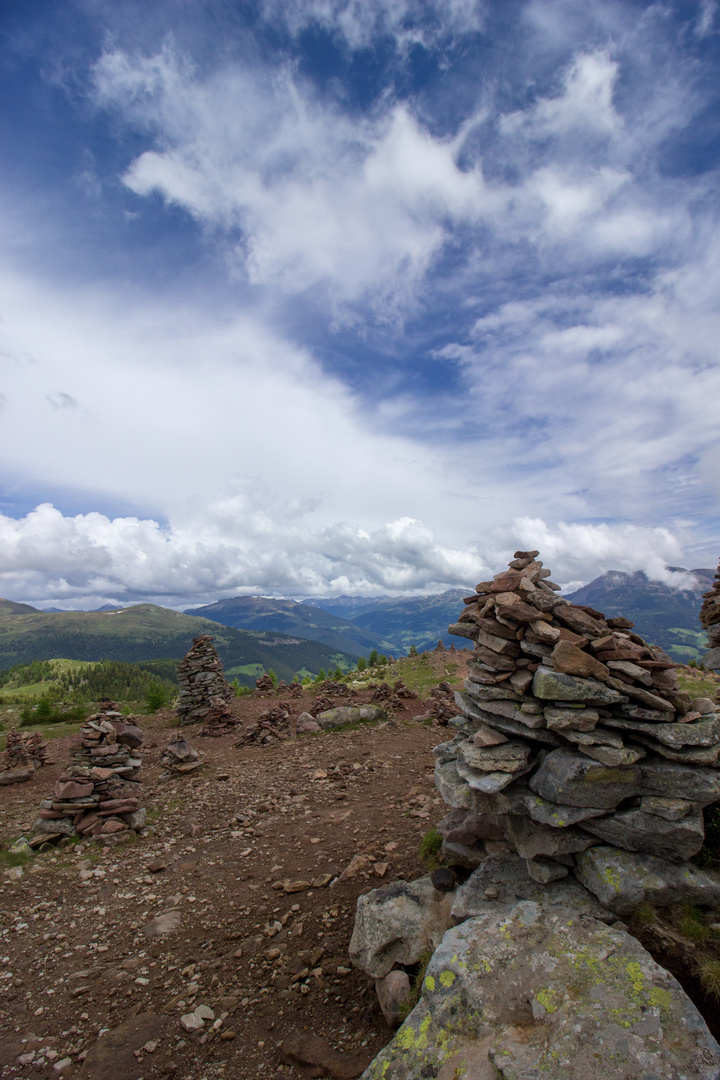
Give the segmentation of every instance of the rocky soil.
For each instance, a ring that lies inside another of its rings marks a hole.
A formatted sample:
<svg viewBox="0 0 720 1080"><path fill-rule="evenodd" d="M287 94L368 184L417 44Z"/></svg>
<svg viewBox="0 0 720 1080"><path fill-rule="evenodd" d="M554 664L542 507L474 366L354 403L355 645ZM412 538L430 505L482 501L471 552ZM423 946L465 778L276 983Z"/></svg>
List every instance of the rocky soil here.
<svg viewBox="0 0 720 1080"><path fill-rule="evenodd" d="M444 812L433 783L432 746L443 737L434 724L412 720L429 709L427 700L396 701L389 724L309 734L266 746L240 744L241 728L219 738L200 739L191 725L181 731L203 754L204 769L186 777L169 775L158 766L164 747L178 728L169 712L144 719L143 779L150 834L124 843L87 841L46 852L0 876L0 1027L6 1034L0 1046L0 1075L131 1080L162 1076L210 1080L313 1075L281 1061L282 1049L308 1035L324 1037L336 1053L324 1064L330 1075L353 1077L392 1036L377 1005L371 981L350 966L347 953L358 895L381 883L424 873L417 848L422 835ZM5 842L29 830L48 785L60 776L71 738L51 742L54 766L44 767L28 783L0 789L0 836ZM251 723L278 700L252 696L232 703L244 723ZM437 679L450 675L450 658L440 652L429 657ZM466 674L465 653L452 657L452 683L458 686ZM312 689L290 703L295 714L314 710ZM352 703L370 700L363 692Z"/></svg>

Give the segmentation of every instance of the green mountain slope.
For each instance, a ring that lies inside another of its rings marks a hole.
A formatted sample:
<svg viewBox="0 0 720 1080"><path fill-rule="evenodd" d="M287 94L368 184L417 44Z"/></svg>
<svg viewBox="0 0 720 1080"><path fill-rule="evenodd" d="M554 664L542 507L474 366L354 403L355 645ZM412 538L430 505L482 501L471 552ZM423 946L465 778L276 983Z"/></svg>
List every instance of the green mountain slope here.
<svg viewBox="0 0 720 1080"><path fill-rule="evenodd" d="M450 590L443 593L422 597L383 599L354 617L355 624L382 636L391 643L397 654L406 654L413 643L420 652L436 647L439 638L448 646L455 641L456 647L464 647L463 642L467 639L458 639L448 634L448 625L457 621L457 617L463 609L462 597L473 591L471 587L466 590Z"/></svg>
<svg viewBox="0 0 720 1080"><path fill-rule="evenodd" d="M180 659L190 647L194 636L211 633L226 670L252 665L263 670L274 669L279 678L289 681L297 671L317 673L321 668L354 667L354 657L316 642L278 633L269 634L235 629L204 618L186 615L149 603L105 612L40 612L26 605L15 605L5 600L0 607L0 670L22 663L60 658L89 661L114 660L133 662L164 658ZM239 680L251 686L253 679L249 674L238 672Z"/></svg>
<svg viewBox="0 0 720 1080"><path fill-rule="evenodd" d="M290 600L252 596L221 599L213 604L185 611L186 615L202 616L228 626L249 630L284 633L320 642L334 650L367 657L374 648L382 652L393 646L379 635L357 625L349 620L303 603Z"/></svg>
<svg viewBox="0 0 720 1080"><path fill-rule="evenodd" d="M712 586L714 571L707 569L695 569L690 572L697 581L696 587L680 590L648 579L643 571L631 574L615 571L608 572L567 597L575 603L592 606L600 610L607 616L623 615L633 621L637 632L649 642L661 645L677 662L688 663L691 659L700 660L707 647L705 634L701 629L698 618L703 593Z"/></svg>

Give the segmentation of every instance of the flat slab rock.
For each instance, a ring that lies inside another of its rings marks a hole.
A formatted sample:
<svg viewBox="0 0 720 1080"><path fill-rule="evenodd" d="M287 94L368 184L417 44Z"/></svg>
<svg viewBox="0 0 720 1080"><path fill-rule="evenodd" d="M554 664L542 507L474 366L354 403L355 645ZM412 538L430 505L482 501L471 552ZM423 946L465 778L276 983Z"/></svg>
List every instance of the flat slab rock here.
<svg viewBox="0 0 720 1080"><path fill-rule="evenodd" d="M659 966L633 937L568 909L526 901L468 921L448 932L428 965L419 1003L388 1046L382 1050L363 1074L363 1080L407 1080L421 1076L457 1080L523 1080L546 1077L556 1080L651 1080L716 1080L720 1075L720 1050L699 1013L672 975Z"/></svg>
<svg viewBox="0 0 720 1080"><path fill-rule="evenodd" d="M720 871L707 869L702 870L688 863L678 865L662 858L644 853L636 853L615 847L602 845L594 847L576 856L575 875L582 884L595 895L604 906L620 914L629 912L640 904L646 902L660 907L686 903L715 907L720 905Z"/></svg>
<svg viewBox="0 0 720 1080"><path fill-rule="evenodd" d="M572 877L544 884L531 879L526 868L525 860L514 854L509 854L502 856L489 856L457 890L451 910L452 922L456 924L479 915L497 912L499 906L513 905L519 901L530 900L549 906L571 907L579 913L607 923L615 921L616 915L600 903L595 895Z"/></svg>

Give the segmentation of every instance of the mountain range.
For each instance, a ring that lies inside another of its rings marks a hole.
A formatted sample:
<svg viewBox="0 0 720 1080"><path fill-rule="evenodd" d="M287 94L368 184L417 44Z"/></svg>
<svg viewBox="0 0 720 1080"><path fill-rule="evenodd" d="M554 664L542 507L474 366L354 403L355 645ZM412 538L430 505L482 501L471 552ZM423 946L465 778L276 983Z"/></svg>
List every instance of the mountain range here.
<svg viewBox="0 0 720 1080"><path fill-rule="evenodd" d="M707 638L700 626L698 617L703 595L713 585L714 571L705 567L687 571L678 567L667 567L671 570L691 574L697 584L685 589L677 589L660 582L649 580L643 571L632 573L610 571L568 596L574 603L595 607L608 616L623 615L633 621L637 632L649 642L661 645L678 662L687 663L691 660L699 661L707 648Z"/></svg>
<svg viewBox="0 0 720 1080"><path fill-rule="evenodd" d="M166 658L179 660L190 648L193 637L211 633L228 676L250 686L261 672L272 668L280 678L290 682L295 674L315 674L322 669L353 668L358 654L331 648L317 641L270 630L262 632L238 629L155 605L143 604L101 612L43 612L29 605L0 599L0 670L22 663L59 658L87 661L114 660L133 662Z"/></svg>

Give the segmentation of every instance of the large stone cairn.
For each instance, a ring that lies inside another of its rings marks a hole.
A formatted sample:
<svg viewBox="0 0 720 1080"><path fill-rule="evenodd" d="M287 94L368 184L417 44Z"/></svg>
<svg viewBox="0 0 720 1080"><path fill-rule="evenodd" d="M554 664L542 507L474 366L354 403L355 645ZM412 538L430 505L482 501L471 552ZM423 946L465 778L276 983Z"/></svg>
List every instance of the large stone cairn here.
<svg viewBox="0 0 720 1080"><path fill-rule="evenodd" d="M142 761L136 752L145 740L142 731L121 713L114 702L105 699L100 706L99 712L88 719L81 729L77 743L71 750L71 762L55 784L53 794L42 802L38 820L34 827L36 833L47 837L108 835L145 828L146 810L141 807L142 787L139 780Z"/></svg>
<svg viewBox="0 0 720 1080"><path fill-rule="evenodd" d="M714 585L710 591L703 594L703 603L699 615L700 623L707 633L709 646L709 651L703 656L703 663L706 668L713 669L720 669L720 566L715 575Z"/></svg>
<svg viewBox="0 0 720 1080"><path fill-rule="evenodd" d="M438 827L445 838L444 853L452 862L477 867L498 842L511 845L526 862L528 872L536 881L547 882L566 876L585 850L602 843L680 864L699 852L704 840L703 807L720 799L720 719L713 702L678 691L672 658L634 633L632 623L564 600L534 551L518 551L506 572L480 583L451 632L476 642L464 693L455 694L460 714L449 722L455 737L436 748L436 785L452 812Z"/></svg>
<svg viewBox="0 0 720 1080"><path fill-rule="evenodd" d="M206 720L208 713L213 709L217 712L219 703L226 703L234 697L234 692L224 677L222 663L213 643L213 636L203 635L193 639L193 645L178 666L179 697L177 711L181 724L189 724Z"/></svg>

